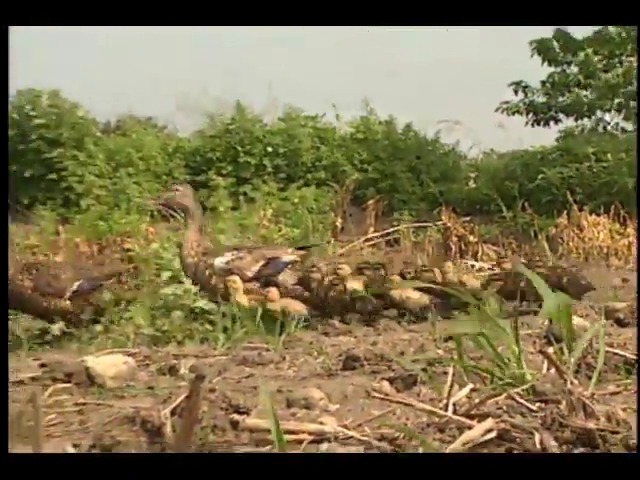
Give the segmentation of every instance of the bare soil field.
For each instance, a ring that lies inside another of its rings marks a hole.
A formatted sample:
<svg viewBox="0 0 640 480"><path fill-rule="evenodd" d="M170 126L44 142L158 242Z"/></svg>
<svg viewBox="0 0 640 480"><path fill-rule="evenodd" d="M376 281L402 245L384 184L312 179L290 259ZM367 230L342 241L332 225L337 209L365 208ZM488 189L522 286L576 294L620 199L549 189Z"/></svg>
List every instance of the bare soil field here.
<svg viewBox="0 0 640 480"><path fill-rule="evenodd" d="M123 452L181 451L220 452L276 451L268 405L273 406L286 441L286 452L460 452L589 452L630 451L636 449L637 349L637 325L622 327L607 323L605 357L596 386L589 383L598 362L598 348L588 352L572 378L556 364L543 339L544 327L537 318L523 318L520 333L530 369L541 372L534 383L516 388L498 388L486 378L451 366L456 356L454 343L433 338L433 326L427 323L408 325L384 319L374 326L329 322L315 330L300 331L286 338L280 349L252 341L220 353L206 347L120 350L136 361L135 375L126 383L116 386L98 385L80 362L77 352L53 350L34 354L10 354L10 449L14 451ZM576 314L592 322L598 319L598 305L609 300L636 302L636 275L625 271L626 283L620 285L620 273L594 267L585 271L598 288L576 307ZM188 431L190 400L195 399L195 432Z"/></svg>

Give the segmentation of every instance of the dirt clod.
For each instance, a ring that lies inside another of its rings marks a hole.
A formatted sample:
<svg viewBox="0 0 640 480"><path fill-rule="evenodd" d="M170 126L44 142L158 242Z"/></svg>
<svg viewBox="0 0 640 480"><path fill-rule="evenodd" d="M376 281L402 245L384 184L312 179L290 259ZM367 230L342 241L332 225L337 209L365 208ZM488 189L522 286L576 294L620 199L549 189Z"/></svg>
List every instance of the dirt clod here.
<svg viewBox="0 0 640 480"><path fill-rule="evenodd" d="M631 326L635 320L634 306L629 302L607 302L604 306L604 313L605 319L612 322L619 327L624 328Z"/></svg>
<svg viewBox="0 0 640 480"><path fill-rule="evenodd" d="M316 411L322 411L331 412L336 410L338 406L331 404L326 394L318 388L310 387L297 391L292 391L287 394L286 401L287 408L293 408Z"/></svg>
<svg viewBox="0 0 640 480"><path fill-rule="evenodd" d="M411 372L399 372L385 379L397 392L401 393L412 389L418 384L419 378L418 374Z"/></svg>
<svg viewBox="0 0 640 480"><path fill-rule="evenodd" d="M343 371L354 371L364 367L365 361L363 357L360 353L354 352L348 352L344 357L342 362L341 369Z"/></svg>

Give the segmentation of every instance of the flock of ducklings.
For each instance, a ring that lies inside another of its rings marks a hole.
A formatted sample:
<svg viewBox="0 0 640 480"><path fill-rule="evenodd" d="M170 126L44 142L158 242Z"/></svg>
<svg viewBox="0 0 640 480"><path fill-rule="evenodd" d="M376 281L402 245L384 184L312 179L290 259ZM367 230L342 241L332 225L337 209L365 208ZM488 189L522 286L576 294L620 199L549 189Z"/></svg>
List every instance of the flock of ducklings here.
<svg viewBox="0 0 640 480"><path fill-rule="evenodd" d="M459 272L451 261L444 262L441 269L426 267L414 268L406 267L395 274L390 274L384 263L363 261L352 267L345 262L332 265L316 262L297 275L280 275L270 286L262 287L256 283L244 283L238 275L233 274L225 277L223 299L244 308L262 307L275 313L296 316L309 316L313 313L331 317L355 313L369 318L385 310L394 309L401 315L416 319L427 318L434 313L442 314L456 307L456 298L438 287L462 288L474 295L479 294L487 286L487 282L468 272Z"/></svg>

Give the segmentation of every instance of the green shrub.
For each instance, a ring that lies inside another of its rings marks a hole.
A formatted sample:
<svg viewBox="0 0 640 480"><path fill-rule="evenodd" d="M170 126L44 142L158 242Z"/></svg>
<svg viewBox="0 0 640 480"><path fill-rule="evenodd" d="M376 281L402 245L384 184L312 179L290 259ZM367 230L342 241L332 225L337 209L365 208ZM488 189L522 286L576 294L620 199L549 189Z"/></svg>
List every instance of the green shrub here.
<svg viewBox="0 0 640 480"><path fill-rule="evenodd" d="M265 201L265 195L280 199L282 206L293 199L291 191L305 192L295 199L327 209L334 189L352 181L354 199L360 203L381 194L387 201L388 213L421 216L446 203L462 214L499 214L522 207L524 201L539 215L552 216L568 207L568 192L578 204L604 210L617 203L630 211L635 212L636 136L596 133L563 136L555 145L507 152L491 152L474 162L457 148L419 131L409 123L402 125L393 117L382 118L371 108L357 118L337 124L320 115L310 115L290 106L270 124L238 102L231 115L210 115L202 128L185 138L152 120L128 115L101 125L77 104L63 97L59 91L21 90L11 99L9 123L11 202L31 210L36 206L55 211L61 216L86 215L93 222L109 222L116 218L146 215L145 201L171 183L188 181L197 188L207 208L219 213Z"/></svg>

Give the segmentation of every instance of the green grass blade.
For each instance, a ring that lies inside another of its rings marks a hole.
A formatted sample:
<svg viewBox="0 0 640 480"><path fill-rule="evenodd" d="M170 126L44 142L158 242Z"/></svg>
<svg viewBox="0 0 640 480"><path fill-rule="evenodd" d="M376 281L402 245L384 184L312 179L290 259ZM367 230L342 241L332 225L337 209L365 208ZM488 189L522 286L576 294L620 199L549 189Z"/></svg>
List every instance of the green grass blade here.
<svg viewBox="0 0 640 480"><path fill-rule="evenodd" d="M606 322L602 321L598 323L600 327L598 343L599 343L599 349L597 363L589 387L588 392L591 393L595 388L597 384L602 370L604 366L605 360L606 351L605 334L605 323Z"/></svg>
<svg viewBox="0 0 640 480"><path fill-rule="evenodd" d="M574 373L581 358L586 348L587 348L595 334L598 333L601 326L600 322L592 324L589 329L579 338L575 345L574 349L570 355L571 368L571 372Z"/></svg>
<svg viewBox="0 0 640 480"><path fill-rule="evenodd" d="M279 453L285 453L287 450L287 443L286 438L281 428L279 420L269 392L263 388L261 393L263 405L266 411L268 417L274 449Z"/></svg>

